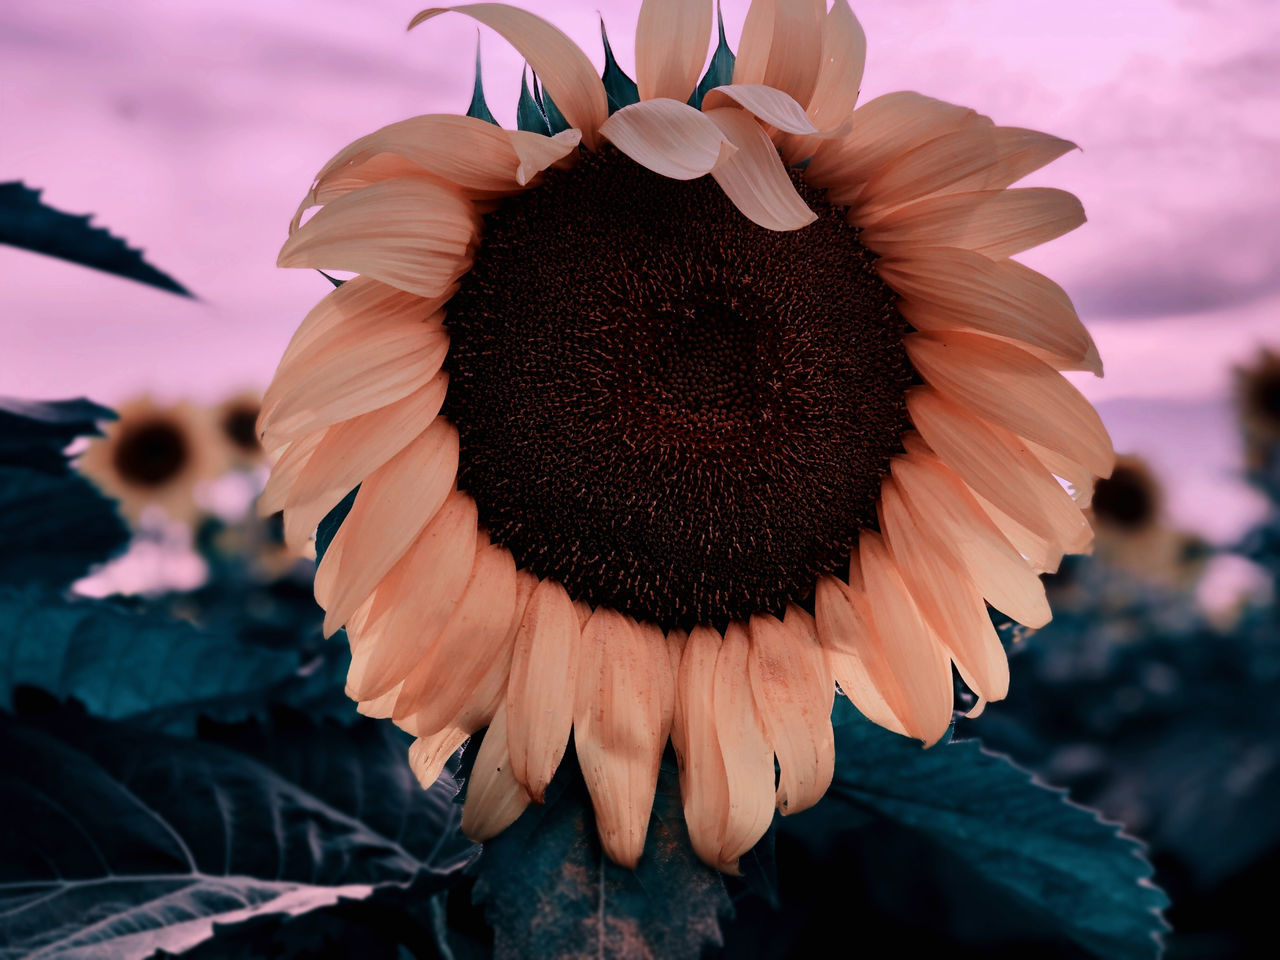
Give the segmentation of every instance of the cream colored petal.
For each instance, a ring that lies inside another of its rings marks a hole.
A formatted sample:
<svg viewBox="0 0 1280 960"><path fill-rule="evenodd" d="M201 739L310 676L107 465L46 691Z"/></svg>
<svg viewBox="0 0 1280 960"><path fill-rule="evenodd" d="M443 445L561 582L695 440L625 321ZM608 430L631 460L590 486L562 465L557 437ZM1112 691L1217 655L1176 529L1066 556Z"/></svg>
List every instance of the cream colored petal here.
<svg viewBox="0 0 1280 960"><path fill-rule="evenodd" d="M313 208L331 203L341 197L375 183L398 178L420 178L438 181L441 185L454 189L447 181L440 181L414 162L396 154L384 153L375 155L330 174L324 181L313 186L299 204L290 223L289 234L294 233L299 228L306 213ZM456 188L461 193L474 198L490 195L485 192Z"/></svg>
<svg viewBox="0 0 1280 960"><path fill-rule="evenodd" d="M379 719L391 719L393 712L393 708L400 691L400 685L395 686L384 694L372 699L358 702L356 708L361 715Z"/></svg>
<svg viewBox="0 0 1280 960"><path fill-rule="evenodd" d="M703 100L703 110L739 107L754 115L761 121L787 133L798 134L817 134L818 130L809 119L801 105L783 91L760 84L732 84L714 88L708 91Z"/></svg>
<svg viewBox="0 0 1280 960"><path fill-rule="evenodd" d="M901 704L890 703L911 735L930 745L940 739L949 726L953 704L953 691L949 658L936 635L926 622L910 594L898 568L879 534L864 530L860 536L858 552L870 617L876 634L882 639L881 650L899 684L902 696Z"/></svg>
<svg viewBox="0 0 1280 960"><path fill-rule="evenodd" d="M326 636L335 632L374 589L444 503L457 475L458 441L456 430L446 421L438 418L422 435L365 481L318 569L315 582L316 599L326 608L324 627Z"/></svg>
<svg viewBox="0 0 1280 960"><path fill-rule="evenodd" d="M932 628L955 662L966 684L985 701L1001 700L1007 694L1009 679L1007 658L977 587L952 558L933 549L909 511L894 480L886 477L882 485L879 509L881 530L907 587L925 620Z"/></svg>
<svg viewBox="0 0 1280 960"><path fill-rule="evenodd" d="M863 225L875 222L891 210L926 197L966 192L1001 190L1074 148L1075 144L1053 136L1019 128L995 127L981 117L979 122L965 123L960 129L920 145L879 170L869 178L850 212L851 221Z"/></svg>
<svg viewBox="0 0 1280 960"><path fill-rule="evenodd" d="M736 152L736 148L707 116L683 102L665 98L642 101L619 109L600 126L600 134L630 158L651 170L672 179L687 180L703 176Z"/></svg>
<svg viewBox="0 0 1280 960"><path fill-rule="evenodd" d="M741 623L731 623L726 631L715 665L714 700L715 728L725 772L729 801L721 838L719 857L722 871L735 872L738 859L755 846L771 824L775 805L775 781L773 753L752 693L749 669L750 645L746 628ZM734 864L735 870L725 869Z"/></svg>
<svg viewBox="0 0 1280 960"><path fill-rule="evenodd" d="M1050 621L1051 615L1043 585L1024 559L1006 540L977 502L966 484L936 457L910 452L892 461L892 474L917 522L917 527L937 550L945 552L957 560L992 605L1014 619L1031 627L1040 627Z"/></svg>
<svg viewBox="0 0 1280 960"><path fill-rule="evenodd" d="M831 202L848 203L855 199L863 184L880 169L920 145L959 128L978 116L974 110L904 91L887 94L872 100L855 110L847 133L841 139L819 142L805 172L805 179L814 185L832 189Z"/></svg>
<svg viewBox="0 0 1280 960"><path fill-rule="evenodd" d="M815 88L823 49L823 23L826 13L825 0L753 0L746 16L736 58L733 79L734 84L764 84L783 91L802 104L808 104Z"/></svg>
<svg viewBox="0 0 1280 960"><path fill-rule="evenodd" d="M686 822L695 853L705 862L718 869L737 870L734 864L724 864L720 858L723 827L729 799L725 768L717 735L714 701L716 662L721 643L720 635L710 627L698 626L690 633L679 668L677 715L684 719L676 726L683 727L683 735L673 738L679 762L682 799Z"/></svg>
<svg viewBox="0 0 1280 960"><path fill-rule="evenodd" d="M826 653L834 678L844 693L863 714L874 723L905 736L912 736L891 703L896 704L903 713L907 713L900 684L884 651L885 641L875 632L863 590L857 590L833 576L824 576L818 580L815 601L815 608L819 639Z"/></svg>
<svg viewBox="0 0 1280 960"><path fill-rule="evenodd" d="M348 674L347 694L358 701L378 696L405 679L420 662L446 626L467 590L475 554L477 512L473 499L455 491L446 501L405 553L377 587L359 647L354 650Z"/></svg>
<svg viewBox="0 0 1280 960"><path fill-rule="evenodd" d="M442 13L453 11L465 14L498 32L520 53L533 69L561 113L571 126L581 131L583 143L593 150L597 144L596 133L608 114L607 100L602 81L589 59L563 32L541 18L509 5L497 3L478 3L455 7L426 9L414 16L410 23L410 29Z"/></svg>
<svg viewBox="0 0 1280 960"><path fill-rule="evenodd" d="M540 803L566 748L573 720L573 698L565 693L576 689L580 629L573 603L562 585L552 580L542 580L533 591L514 639L514 648L507 690L507 713L511 720L508 738L513 774L525 787L534 801Z"/></svg>
<svg viewBox="0 0 1280 960"><path fill-rule="evenodd" d="M1032 532L983 497L975 493L974 497L1006 539L1027 561L1030 567L1038 573L1053 573L1058 570L1063 556L1061 549L1051 544L1044 538Z"/></svg>
<svg viewBox="0 0 1280 960"><path fill-rule="evenodd" d="M468 586L442 631L427 643L426 650L406 679L393 716L398 720L412 715L417 729L431 732L458 723L468 706L485 705L492 699L488 688L503 689L510 669L511 645L506 641L517 597L516 567L510 553L498 545L489 545L478 548Z"/></svg>
<svg viewBox="0 0 1280 960"><path fill-rule="evenodd" d="M786 814L806 809L818 801L829 785L833 770L834 749L830 715L835 686L816 637L767 615L755 615L749 623L750 656L748 662L748 673L754 698L770 744L778 758L780 777L776 795L777 810Z"/></svg>
<svg viewBox="0 0 1280 960"><path fill-rule="evenodd" d="M677 681L684 648L687 641L687 635L683 630L674 629L665 634L665 644L668 655L668 664L667 681L669 685L664 688L664 692L669 696L669 703L664 704L664 714L669 718L667 735L674 740L677 722L676 715L678 710Z"/></svg>
<svg viewBox="0 0 1280 960"><path fill-rule="evenodd" d="M423 387L403 399L328 428L319 444L299 472L284 502L289 506L313 504L328 511L370 474L407 446L433 422L443 403L448 381L447 374L440 372Z"/></svg>
<svg viewBox="0 0 1280 960"><path fill-rule="evenodd" d="M1096 411L1075 387L1050 366L1013 345L977 334L950 331L908 335L903 341L912 364L925 381L944 396L978 416L1061 454L1098 475L1109 474L1116 460L1111 440Z"/></svg>
<svg viewBox="0 0 1280 960"><path fill-rule="evenodd" d="M1057 451L1028 440L1027 445L1032 452L1052 473L1069 484L1069 493L1082 509L1091 503L1096 476L1110 477L1111 469L1101 474L1095 474L1073 459L1065 456Z"/></svg>
<svg viewBox="0 0 1280 960"><path fill-rule="evenodd" d="M993 261L977 253L949 247L923 247L898 256L881 258L875 265L880 274L900 296L899 311L917 329L927 331L969 328L1002 337L1039 350L1057 369L1084 369L1103 375L1097 348L1064 290L1048 278L1012 260Z"/></svg>
<svg viewBox="0 0 1280 960"><path fill-rule="evenodd" d="M905 252L918 245L949 246L972 250L992 259L1001 259L1046 242L1073 230L1085 222L1084 210L1077 198L1064 191L1047 188L1020 188L1016 189L950 194L928 198L894 210L862 231L860 239L868 248L885 255Z"/></svg>
<svg viewBox="0 0 1280 960"><path fill-rule="evenodd" d="M776 231L795 230L812 222L817 218L796 191L770 138L750 115L736 108L709 109L706 114L736 148L736 152L712 170L712 175L730 200L746 217L764 228Z"/></svg>
<svg viewBox="0 0 1280 960"><path fill-rule="evenodd" d="M821 130L836 128L848 120L856 105L865 66L866 35L846 0L835 0L823 21L821 58L813 95L807 106L807 113L814 126Z"/></svg>
<svg viewBox="0 0 1280 960"><path fill-rule="evenodd" d="M605 606L596 609L583 630L574 712L574 738L583 776L591 795L602 844L609 857L623 866L634 867L642 854L653 802L664 739L663 696L660 673L670 668L666 648L656 648L630 618Z"/></svg>
<svg viewBox="0 0 1280 960"><path fill-rule="evenodd" d="M551 137L528 131L512 130L504 131L510 140L519 160L515 175L516 183L524 187L548 167L562 167L571 163L577 156L577 148L581 139L581 131L570 129L558 133Z"/></svg>
<svg viewBox="0 0 1280 960"><path fill-rule="evenodd" d="M471 203L448 186L420 178L400 178L376 183L332 200L289 237L278 256L278 266L350 270L422 297L437 297L470 267L473 246L478 236L478 219Z"/></svg>
<svg viewBox="0 0 1280 960"><path fill-rule="evenodd" d="M706 59L712 31L712 4L707 0L643 0L636 25L636 82L641 100L669 98L686 102L696 87Z"/></svg>
<svg viewBox="0 0 1280 960"><path fill-rule="evenodd" d="M1092 541L1092 530L1083 514L1064 489L1026 447L1017 436L966 411L927 386L908 391L907 408L912 421L932 450L974 490L988 499L1014 519L1065 552L1081 552Z"/></svg>
<svg viewBox="0 0 1280 960"><path fill-rule="evenodd" d="M286 508L283 512L284 538L287 548L300 554L307 549L307 543L315 534L319 524L333 507L326 507L321 503L315 503Z"/></svg>
<svg viewBox="0 0 1280 960"><path fill-rule="evenodd" d="M468 782L461 826L464 833L474 841L483 842L492 838L516 821L530 802L528 795L512 774L507 747L508 726L504 706L499 706L476 754L475 764Z"/></svg>
<svg viewBox="0 0 1280 960"><path fill-rule="evenodd" d="M429 737L415 739L409 750L409 765L423 788L428 788L434 784L442 772L445 764L462 746L470 734L455 727L449 727Z"/></svg>
<svg viewBox="0 0 1280 960"><path fill-rule="evenodd" d="M257 504L257 511L260 516L267 517L283 509L308 462L324 438L324 430L307 435L287 445L272 467L270 476Z"/></svg>

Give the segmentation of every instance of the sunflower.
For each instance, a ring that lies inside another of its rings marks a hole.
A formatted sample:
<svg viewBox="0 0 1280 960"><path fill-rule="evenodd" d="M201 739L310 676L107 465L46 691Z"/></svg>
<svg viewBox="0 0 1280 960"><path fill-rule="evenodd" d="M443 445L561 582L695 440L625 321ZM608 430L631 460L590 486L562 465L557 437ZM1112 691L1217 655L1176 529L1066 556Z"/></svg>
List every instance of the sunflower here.
<svg viewBox="0 0 1280 960"><path fill-rule="evenodd" d="M200 512L195 499L196 485L216 474L220 461L206 415L187 402L163 405L144 395L120 406L117 420L104 425L104 437L92 439L77 462L78 469L95 483L105 494L119 501L121 511L136 528L149 507L159 507L170 519L193 524Z"/></svg>
<svg viewBox="0 0 1280 960"><path fill-rule="evenodd" d="M1280 361L1280 354L1269 348L1261 350L1253 364L1235 369L1235 398L1238 415L1244 433L1246 448L1246 466L1251 473L1264 473L1270 470L1280 470Z"/></svg>
<svg viewBox="0 0 1280 960"><path fill-rule="evenodd" d="M1111 443L1095 412L1058 370L1101 370L1097 352L1064 291L1010 257L1083 223L1079 201L1054 189L1006 189L1074 145L914 93L893 93L856 108L866 41L844 0L754 0L734 59L723 38L701 83L713 25L710 2L646 0L638 17L634 88L613 77L609 93L585 55L548 22L502 3L450 8L494 29L518 49L543 83L521 112L543 129L507 131L477 116L417 116L359 138L323 167L302 204L278 263L358 273L311 311L287 349L265 398L259 431L277 461L261 508L285 511L286 536L303 539L358 484L358 491L319 566L314 587L329 632L346 625L353 653L347 689L365 715L389 717L417 737L409 759L425 784L469 736L487 726L468 788L463 827L476 840L494 836L543 795L572 738L607 855L629 866L641 857L662 751L673 743L692 843L704 861L730 873L779 811L802 811L823 796L834 771L830 712L837 686L875 723L931 744L944 735L953 714L952 664L982 703L1006 695L1008 666L985 604L1034 627L1051 617L1038 573L1089 547L1092 533L1077 501L1113 465ZM429 9L411 27L448 11Z"/></svg>
<svg viewBox="0 0 1280 960"><path fill-rule="evenodd" d="M261 395L256 391L246 390L231 396L215 407L212 414L230 466L242 469L251 469L264 464L264 454L257 435L256 424L261 409Z"/></svg>

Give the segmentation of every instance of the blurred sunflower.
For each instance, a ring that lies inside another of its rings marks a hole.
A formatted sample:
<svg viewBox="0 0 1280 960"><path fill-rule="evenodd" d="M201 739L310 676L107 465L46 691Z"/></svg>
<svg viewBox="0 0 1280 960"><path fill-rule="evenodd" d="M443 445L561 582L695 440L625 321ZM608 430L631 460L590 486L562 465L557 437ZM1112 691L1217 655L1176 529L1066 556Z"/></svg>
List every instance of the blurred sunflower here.
<svg viewBox="0 0 1280 960"><path fill-rule="evenodd" d="M227 454L227 460L231 466L243 469L249 469L262 465L266 460L257 434L256 425L261 406L261 395L256 391L243 391L226 399L213 410L212 414Z"/></svg>
<svg viewBox="0 0 1280 960"><path fill-rule="evenodd" d="M136 528L148 507L160 507L170 519L193 524L200 512L194 497L196 485L214 475L221 463L206 415L187 402L164 406L145 396L123 404L118 410L118 419L104 426L104 437L92 439L78 461L78 469L109 496L119 501L121 511Z"/></svg>
<svg viewBox="0 0 1280 960"><path fill-rule="evenodd" d="M1244 432L1246 447L1246 466L1252 472L1260 472L1273 468L1280 469L1280 392L1280 354L1270 349L1262 349L1252 365L1235 369L1235 396L1238 415Z"/></svg>
<svg viewBox="0 0 1280 960"><path fill-rule="evenodd" d="M791 814L817 802L833 776L831 710L836 684L876 723L932 744L953 716L952 663L983 703L1006 695L1008 667L984 601L1034 627L1051 617L1038 573L1091 544L1090 526L1060 476L1083 498L1094 476L1110 473L1114 453L1096 413L1058 370L1101 370L1096 349L1062 289L1009 257L1082 224L1079 201L1056 189L1005 189L1073 146L915 93L893 93L854 109L864 64L864 34L844 0L754 0L734 63L723 41L700 85L713 25L710 2L645 0L637 24L635 94L615 83L611 100L585 54L546 21L501 3L455 7L508 38L540 76L546 132L505 130L475 117L432 115L397 122L352 143L323 167L296 218L279 264L358 272L313 309L287 349L265 398L259 430L277 462L261 508L285 511L286 537L303 539L356 485L360 488L319 567L314 588L329 632L346 624L353 652L347 690L367 715L388 716L417 736L410 760L425 783L471 733L488 726L468 788L463 828L479 840L497 833L543 795L572 735L605 850L616 862L634 865L642 852L661 755L669 736L676 750L691 841L704 861L730 872L767 829L775 808Z"/></svg>

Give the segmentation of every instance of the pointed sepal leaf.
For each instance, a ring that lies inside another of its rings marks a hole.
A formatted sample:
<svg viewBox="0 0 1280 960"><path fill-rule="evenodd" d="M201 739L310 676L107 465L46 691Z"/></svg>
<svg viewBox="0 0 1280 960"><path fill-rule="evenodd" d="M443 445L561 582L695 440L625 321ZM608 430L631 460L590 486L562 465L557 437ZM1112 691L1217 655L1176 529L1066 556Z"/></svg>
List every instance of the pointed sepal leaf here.
<svg viewBox="0 0 1280 960"><path fill-rule="evenodd" d="M601 33L605 58L605 65L602 76L610 115L623 107L639 102L638 85L624 72L617 63L612 50L602 17L601 22Z"/></svg>
<svg viewBox="0 0 1280 960"><path fill-rule="evenodd" d="M494 118L487 105L483 88L481 72L480 39L477 33L477 41L475 75L472 98L466 112L467 116L480 119L498 127L498 121Z"/></svg>
<svg viewBox="0 0 1280 960"><path fill-rule="evenodd" d="M618 866L606 857L600 845L588 795L571 748L547 791L545 805L530 805L515 823L483 846L475 892L494 931L494 955L497 960L544 960L572 956L661 957L673 960L699 960L705 947L722 945L720 919L732 912L720 874L700 862L693 853L683 816L674 761L664 760L643 855L634 871Z"/></svg>
<svg viewBox="0 0 1280 960"><path fill-rule="evenodd" d="M322 560L338 530L352 508L359 490L358 486L345 496L320 522L317 529L315 539L317 565Z"/></svg>
<svg viewBox="0 0 1280 960"><path fill-rule="evenodd" d="M146 284L190 298L190 292L173 278L149 264L140 252L103 228L90 225L90 216L68 214L47 205L40 198L42 192L17 181L0 183L0 242L62 259Z"/></svg>
<svg viewBox="0 0 1280 960"><path fill-rule="evenodd" d="M38 401L0 396L0 463L60 474L68 472L68 461L63 451L75 438L101 435L100 422L117 419L115 412L83 398L60 401Z"/></svg>
<svg viewBox="0 0 1280 960"><path fill-rule="evenodd" d="M522 76L522 85L517 107L517 126L519 130L537 133L549 136L550 130L547 119L536 97L531 93L528 80L528 74L527 70ZM533 83L536 90L537 82L535 75Z"/></svg>
<svg viewBox="0 0 1280 960"><path fill-rule="evenodd" d="M707 70L695 89L689 101L690 105L700 109L704 97L710 89L731 83L736 59L727 42L722 12L717 8L718 30L718 41Z"/></svg>

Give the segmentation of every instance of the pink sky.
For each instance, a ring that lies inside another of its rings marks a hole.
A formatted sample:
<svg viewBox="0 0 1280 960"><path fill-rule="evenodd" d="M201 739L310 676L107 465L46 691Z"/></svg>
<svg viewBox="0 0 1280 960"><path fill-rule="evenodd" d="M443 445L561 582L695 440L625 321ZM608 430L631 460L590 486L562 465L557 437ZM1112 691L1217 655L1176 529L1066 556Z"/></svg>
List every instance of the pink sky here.
<svg viewBox="0 0 1280 960"><path fill-rule="evenodd" d="M0 37L0 180L24 179L60 209L95 214L201 297L195 303L14 249L0 247L0 280L8 301L0 325L0 393L46 398L82 393L111 404L142 390L212 401L238 387L265 385L291 332L328 284L312 272L276 270L273 263L291 213L319 166L343 144L381 125L415 114L466 109L477 28L463 16L444 17L405 34L414 3L322 0L132 0L100 5L7 0ZM1062 3L990 0L873 0L854 4L870 40L863 99L903 87L974 106L1001 123L1046 129L1083 146L1028 182L1070 188L1082 198L1091 220L1083 229L1024 258L1068 288L1100 344L1108 377L1079 381L1111 427L1118 448L1147 455L1168 480L1174 517L1222 539L1235 535L1258 508L1234 477L1239 454L1228 407L1229 369L1265 342L1280 344L1280 77L1280 4L1272 0L1084 0ZM601 64L597 13L604 15L618 59L630 73L637 0L527 0L521 5L554 21ZM485 31L483 46L489 104L504 124L513 120L521 60L500 38ZM725 18L734 47L747 2L725 0Z"/></svg>

